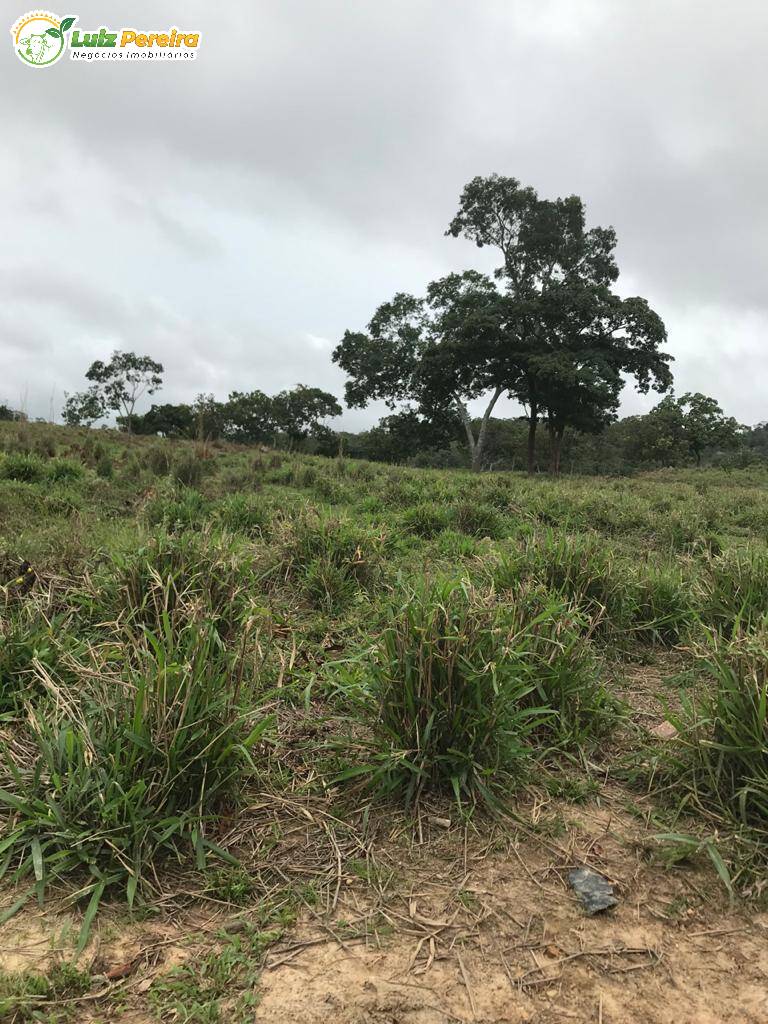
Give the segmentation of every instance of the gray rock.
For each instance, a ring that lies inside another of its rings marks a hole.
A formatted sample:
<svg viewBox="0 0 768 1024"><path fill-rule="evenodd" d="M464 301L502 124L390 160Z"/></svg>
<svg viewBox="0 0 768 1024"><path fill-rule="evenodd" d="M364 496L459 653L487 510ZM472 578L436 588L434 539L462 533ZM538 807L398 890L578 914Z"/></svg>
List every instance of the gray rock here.
<svg viewBox="0 0 768 1024"><path fill-rule="evenodd" d="M613 894L613 888L606 878L590 869L582 867L569 872L569 883L578 895L587 914L592 915L617 905L618 901Z"/></svg>

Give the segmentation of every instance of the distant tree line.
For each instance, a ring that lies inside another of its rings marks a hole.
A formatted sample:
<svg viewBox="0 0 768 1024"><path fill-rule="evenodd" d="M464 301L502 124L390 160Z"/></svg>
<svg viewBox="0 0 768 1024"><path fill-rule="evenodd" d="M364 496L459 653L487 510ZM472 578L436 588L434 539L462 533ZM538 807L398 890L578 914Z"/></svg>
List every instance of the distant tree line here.
<svg viewBox="0 0 768 1024"><path fill-rule="evenodd" d="M265 443L274 444L277 438L285 438L291 448L309 437L325 442L332 433L321 421L341 415L342 409L335 396L320 389L300 384L270 397L260 390L231 393L225 402L217 401L213 395L200 394L192 403L154 404L143 414L136 413L136 404L145 395L152 395L162 388L164 367L150 357L116 351L108 363L95 361L85 375L92 383L86 391L65 396L63 419L69 425L91 425L111 412L115 412L117 425L127 433L202 440L224 439L246 444Z"/></svg>
<svg viewBox="0 0 768 1024"><path fill-rule="evenodd" d="M647 414L631 416L610 423L599 433L568 431L564 436L559 453L562 471L592 474L627 474L637 470L707 464L742 465L768 461L768 423L749 428L724 414L716 400L698 393L676 397L668 395ZM441 434L412 410L384 418L375 428L356 434L342 434L329 442L325 451L320 445L314 450L333 455L340 445L349 456L377 461L447 468L470 468L469 454L458 422ZM487 422L481 470L518 470L527 468L529 458L528 423L525 417L505 419L491 417ZM535 442L533 472L548 471L552 463L549 431ZM480 419L473 419L473 429L480 429Z"/></svg>

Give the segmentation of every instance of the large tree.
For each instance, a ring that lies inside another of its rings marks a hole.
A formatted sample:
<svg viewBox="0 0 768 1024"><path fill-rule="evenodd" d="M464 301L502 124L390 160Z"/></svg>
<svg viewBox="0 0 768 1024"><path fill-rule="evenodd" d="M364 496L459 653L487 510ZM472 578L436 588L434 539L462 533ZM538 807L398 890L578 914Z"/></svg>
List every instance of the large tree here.
<svg viewBox="0 0 768 1024"><path fill-rule="evenodd" d="M276 430L274 399L257 389L250 392L232 392L224 406L226 422L226 434L228 439L246 444L273 441Z"/></svg>
<svg viewBox="0 0 768 1024"><path fill-rule="evenodd" d="M550 428L555 471L565 429L598 430L614 417L625 376L634 376L639 391L665 390L670 386L669 356L659 350L666 338L663 322L642 298L622 299L611 290L619 272L613 255L617 239L611 227L586 229L583 202L577 197L542 201L533 189L521 187L517 179L494 176L472 180L462 192L460 207L447 232L499 250L504 258L493 279L474 271L450 275L429 285L424 299L401 293L376 311L366 332L347 332L332 357L347 372L346 401L358 407L381 398L391 407L410 402L424 415L440 415L451 407L464 422L472 469L481 468L488 423L499 398L506 393L522 403L528 423L528 469L534 469L536 430L544 419ZM485 411L475 427L466 403L483 398Z"/></svg>
<svg viewBox="0 0 768 1024"><path fill-rule="evenodd" d="M565 427L596 429L615 416L624 376L634 376L639 391L665 391L671 385L670 357L659 350L667 337L662 320L641 297L621 299L611 289L619 274L614 254L617 239L612 228L586 228L583 202L577 195L555 200L541 200L532 188L523 188L515 178L494 175L474 178L463 190L458 211L445 233L470 239L479 247L493 247L501 253L503 262L495 273L505 292L499 308L507 327L500 337L502 345L511 347L507 360L517 362L518 380L511 392L523 404L529 426L528 471L534 467L536 429L542 417L546 417L552 435L555 468L559 467L559 453Z"/></svg>
<svg viewBox="0 0 768 1024"><path fill-rule="evenodd" d="M136 404L143 395L156 393L162 386L163 366L148 356L138 356L132 352L114 351L109 362L105 363L100 360L93 363L86 374L86 378L94 383L93 392L99 396L106 408L122 414L130 434Z"/></svg>

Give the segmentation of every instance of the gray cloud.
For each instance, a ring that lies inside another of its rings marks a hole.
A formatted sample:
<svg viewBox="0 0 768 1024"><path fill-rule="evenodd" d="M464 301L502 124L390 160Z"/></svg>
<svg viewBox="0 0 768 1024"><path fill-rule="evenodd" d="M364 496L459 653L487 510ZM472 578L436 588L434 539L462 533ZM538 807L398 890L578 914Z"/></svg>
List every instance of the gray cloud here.
<svg viewBox="0 0 768 1024"><path fill-rule="evenodd" d="M146 1L130 7L130 23L155 28L181 24L204 32L198 60L188 65L114 66L63 62L43 72L24 68L8 48L0 61L0 98L8 144L0 156L6 246L0 261L0 398L26 394L31 413L47 415L51 392L78 389L88 363L119 346L149 352L167 364L166 399L252 387L274 390L302 381L342 392L343 378L330 361L330 350L345 329L362 327L377 304L400 288L419 291L430 278L486 259L467 243L442 237L463 183L477 173L513 173L546 195L576 192L585 198L592 223L613 223L619 234L622 291L647 296L667 322L679 392L698 388L719 396L728 412L747 422L767 417L760 381L768 368L764 339L768 322L768 206L761 201L768 168L764 118L768 8L759 0L704 6L691 0L479 0L475 3L395 0L383 5L338 0L219 5ZM80 26L120 25L93 0L78 7ZM655 401L627 390L624 410L640 411ZM371 422L380 410L345 414L349 427Z"/></svg>

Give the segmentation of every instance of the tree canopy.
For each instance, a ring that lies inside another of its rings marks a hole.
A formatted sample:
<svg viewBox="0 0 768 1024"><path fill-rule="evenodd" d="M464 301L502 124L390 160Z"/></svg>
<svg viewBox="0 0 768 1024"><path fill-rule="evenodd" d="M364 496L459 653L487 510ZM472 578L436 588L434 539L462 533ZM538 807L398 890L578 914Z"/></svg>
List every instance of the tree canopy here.
<svg viewBox="0 0 768 1024"><path fill-rule="evenodd" d="M473 468L480 469L488 421L499 398L506 393L522 405L529 425L528 464L532 470L537 424L545 419L553 439L553 469L559 469L559 447L566 428L597 431L614 418L626 376L634 377L638 391L665 390L671 385L670 356L659 350L667 337L662 320L641 297L622 299L611 290L619 272L614 257L616 238L613 228L585 228L584 204L578 196L546 201L514 179L495 176L473 179L462 192L459 208L446 233L498 249L503 261L492 278L474 271L451 274L429 285L423 298L400 293L377 309L365 332L346 332L332 357L350 377L345 389L347 404L361 406L378 397L391 406L409 402L426 416L442 416L451 408L463 421ZM487 404L478 427L474 428L466 403L483 396Z"/></svg>
<svg viewBox="0 0 768 1024"><path fill-rule="evenodd" d="M86 378L94 383L89 393L100 400L104 409L122 413L130 433L136 404L143 395L156 393L162 386L163 366L147 355L139 356L132 352L115 351L107 364L100 360L95 361L86 373Z"/></svg>

